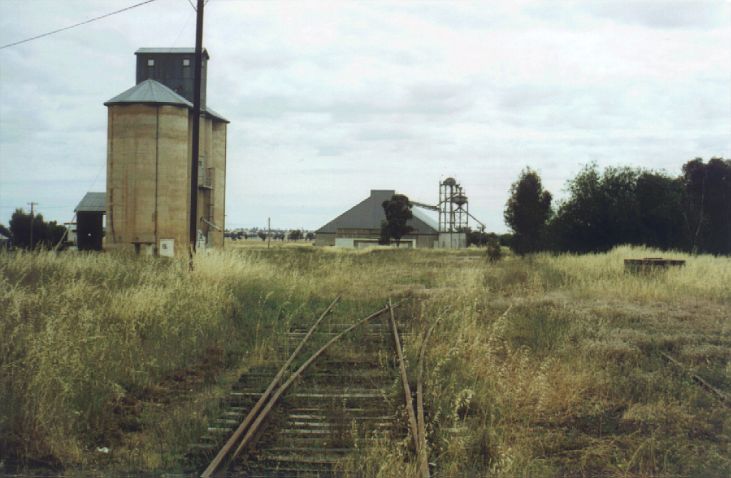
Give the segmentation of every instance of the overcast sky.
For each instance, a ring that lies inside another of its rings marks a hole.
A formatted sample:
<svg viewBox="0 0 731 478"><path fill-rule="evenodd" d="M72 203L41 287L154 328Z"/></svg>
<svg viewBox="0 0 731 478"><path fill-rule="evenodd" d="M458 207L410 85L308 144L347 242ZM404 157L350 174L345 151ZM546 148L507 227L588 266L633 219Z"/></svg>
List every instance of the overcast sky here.
<svg viewBox="0 0 731 478"><path fill-rule="evenodd" d="M471 211L495 231L505 231L502 214L510 185L526 165L539 171L548 190L560 197L566 182L585 164L641 166L677 174L684 162L695 157L731 156L731 2L620 1L590 2L461 1L337 2L210 0L206 8L204 46L209 50L208 104L228 119L227 227L263 226L271 215L273 227L317 228L369 195L369 189L395 189L420 202L437 203L439 180L452 175L466 188ZM181 47L194 45L194 12L187 0L158 0L152 4L26 44L0 50L0 223L7 223L14 208L35 200L46 218L67 222L85 191L105 191L106 109L102 103L135 84L135 50L140 47ZM16 41L131 5L140 0L0 0L0 45Z"/></svg>

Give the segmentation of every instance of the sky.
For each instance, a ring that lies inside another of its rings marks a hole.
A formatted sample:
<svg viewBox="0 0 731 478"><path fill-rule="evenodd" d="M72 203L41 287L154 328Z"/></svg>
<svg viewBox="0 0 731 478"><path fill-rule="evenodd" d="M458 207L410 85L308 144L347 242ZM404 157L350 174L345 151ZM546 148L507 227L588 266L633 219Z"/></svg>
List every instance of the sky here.
<svg viewBox="0 0 731 478"><path fill-rule="evenodd" d="M262 227L271 216L272 227L316 229L369 195L370 189L394 189L418 202L437 203L439 181L452 175L464 187L473 213L492 231L504 232L503 212L511 185L526 166L535 169L558 201L565 196L565 184L585 165L639 167L679 174L682 164L696 157L731 157L731 1L388 1L256 1L210 0L205 9L204 45L209 51L207 104L231 121L228 129L226 227ZM140 47L193 47L196 15L188 0L157 0L152 3L80 27L0 51L0 223L7 224L13 210L34 201L45 218L65 223L86 191L105 191L107 112L102 103L135 85L135 51ZM140 0L0 0L0 46L132 5Z"/></svg>

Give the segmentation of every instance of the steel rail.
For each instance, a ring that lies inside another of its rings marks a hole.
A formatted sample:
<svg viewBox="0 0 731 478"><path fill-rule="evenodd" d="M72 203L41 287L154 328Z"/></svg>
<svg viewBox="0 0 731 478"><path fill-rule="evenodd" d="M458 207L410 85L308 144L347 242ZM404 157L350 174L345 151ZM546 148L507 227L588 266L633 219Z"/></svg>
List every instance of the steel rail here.
<svg viewBox="0 0 731 478"><path fill-rule="evenodd" d="M333 344L345 335L357 327L370 320L381 315L387 311L399 306L399 304L391 305L390 302L387 306L358 321L330 339L330 340L307 359L277 390L269 399L265 407L259 411L253 422L249 427L236 449L229 457L227 464L231 463L239 456L241 452L251 441L257 432L259 427L266 418L278 400L309 366ZM206 478L212 476L216 473L218 467L209 474L201 477ZM221 460L218 466L220 467Z"/></svg>
<svg viewBox="0 0 731 478"><path fill-rule="evenodd" d="M427 331L422 341L419 354L417 369L417 387L416 391L417 413L417 425L418 437L420 446L418 460L419 468L422 476L427 478L431 475L429 471L428 450L426 436L423 397L423 383L424 363L426 347L430 337L436 327L441 320L440 316L431 326Z"/></svg>
<svg viewBox="0 0 731 478"><path fill-rule="evenodd" d="M340 299L338 295L333 301L325 310L311 327L305 336L280 369L275 377L241 424L237 428L201 475L201 478L209 478L214 474L227 455L239 439L249 426L256 415L262 407L275 387L281 380L284 374L321 322L331 311Z"/></svg>
<svg viewBox="0 0 731 478"><path fill-rule="evenodd" d="M690 376L693 381L708 392L714 395L727 407L731 407L731 403L726 394L709 383L704 379L698 375L691 372L681 363L670 355L661 351L660 355Z"/></svg>
<svg viewBox="0 0 731 478"><path fill-rule="evenodd" d="M419 437L411 392L406 371L403 353L392 308L390 308L390 324L392 329L395 347L398 360L401 379L403 386L405 405L407 411L409 427L413 439L414 449L418 457L420 453L420 448ZM391 304L391 300L389 297L389 307Z"/></svg>

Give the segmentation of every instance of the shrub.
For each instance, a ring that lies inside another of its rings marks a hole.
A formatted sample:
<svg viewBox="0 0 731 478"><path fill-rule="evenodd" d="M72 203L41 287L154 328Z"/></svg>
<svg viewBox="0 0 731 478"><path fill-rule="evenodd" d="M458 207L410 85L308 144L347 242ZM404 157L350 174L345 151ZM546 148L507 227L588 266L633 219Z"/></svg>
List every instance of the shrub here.
<svg viewBox="0 0 731 478"><path fill-rule="evenodd" d="M503 256L502 251L500 244L497 239L492 238L487 243L487 248L486 252L489 262L496 262L502 259Z"/></svg>

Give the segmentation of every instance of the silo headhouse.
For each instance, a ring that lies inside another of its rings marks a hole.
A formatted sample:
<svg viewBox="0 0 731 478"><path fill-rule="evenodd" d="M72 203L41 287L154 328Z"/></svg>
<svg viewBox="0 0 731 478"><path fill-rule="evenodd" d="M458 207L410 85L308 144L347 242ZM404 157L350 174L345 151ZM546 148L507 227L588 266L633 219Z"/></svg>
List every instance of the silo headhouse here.
<svg viewBox="0 0 731 478"><path fill-rule="evenodd" d="M185 255L190 245L190 201L192 142L194 48L142 48L135 52L137 58L136 85L104 103L108 108L107 176L106 207L107 215L106 244L107 248L128 249L146 254ZM200 144L197 203L198 219L198 248L223 246L225 199L227 133L228 121L206 105L206 78L208 54L204 49L202 58Z"/></svg>

